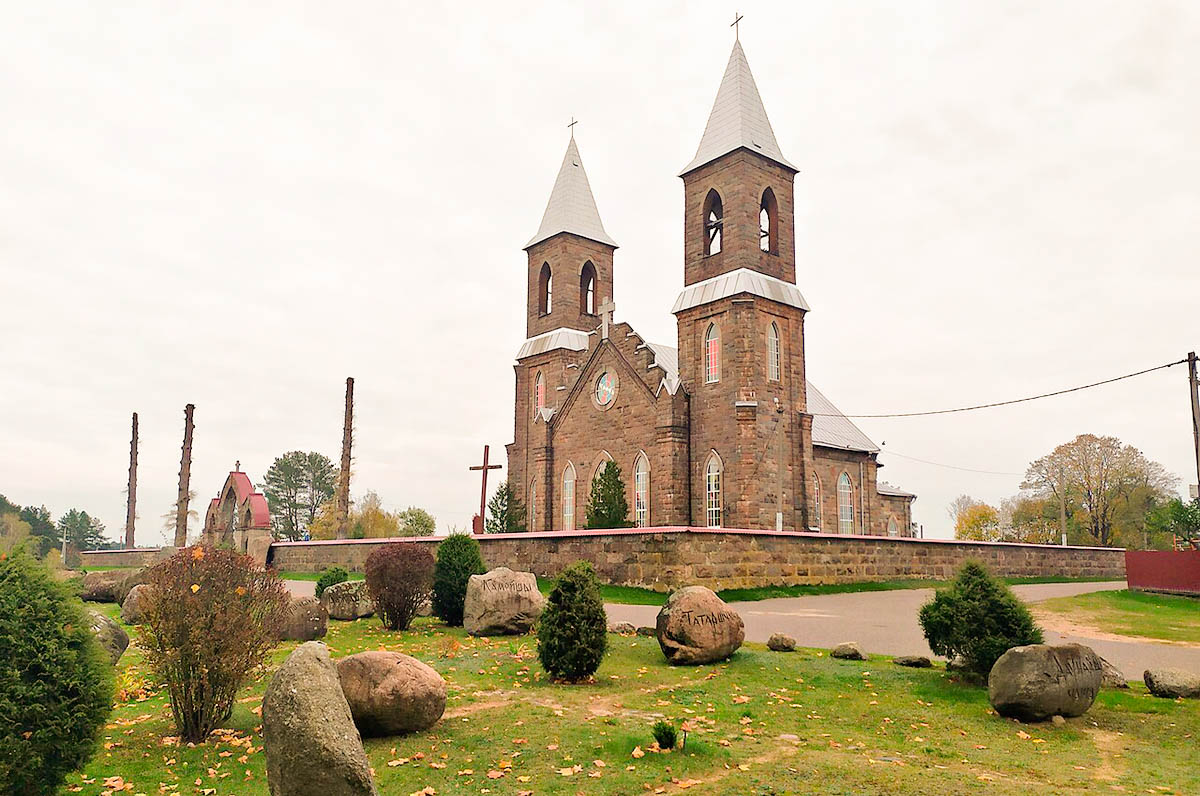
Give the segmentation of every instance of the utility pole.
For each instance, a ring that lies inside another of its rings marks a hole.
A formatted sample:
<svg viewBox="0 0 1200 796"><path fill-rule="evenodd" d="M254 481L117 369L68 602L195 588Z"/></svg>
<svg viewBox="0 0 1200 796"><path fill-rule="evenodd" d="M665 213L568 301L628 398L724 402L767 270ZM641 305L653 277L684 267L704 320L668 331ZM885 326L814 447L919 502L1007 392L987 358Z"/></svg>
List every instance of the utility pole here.
<svg viewBox="0 0 1200 796"><path fill-rule="evenodd" d="M353 419L353 397L354 379L348 376L346 383L343 440L338 488L335 505L336 537L340 539L348 538L349 530L349 487L350 477Z"/></svg>
<svg viewBox="0 0 1200 796"><path fill-rule="evenodd" d="M187 544L187 526L189 502L190 470L192 454L192 440L194 428L193 417L195 405L188 403L185 408L185 424L176 511L176 522L174 544L176 548L183 549Z"/></svg>
<svg viewBox="0 0 1200 796"><path fill-rule="evenodd" d="M1060 502L1060 531L1063 545L1065 546L1067 542L1066 503L1066 490L1064 469L1060 463L1059 470L1059 489L1058 487Z"/></svg>
<svg viewBox="0 0 1200 796"><path fill-rule="evenodd" d="M131 549L135 548L134 531L136 512L137 455L138 437L138 416L135 411L132 415L132 430L130 450L130 460L127 493L127 512L125 528L125 549Z"/></svg>
<svg viewBox="0 0 1200 796"><path fill-rule="evenodd" d="M1198 386L1197 363L1197 355L1195 351L1188 353L1189 389L1192 413L1197 476L1197 484L1200 484L1200 386Z"/></svg>

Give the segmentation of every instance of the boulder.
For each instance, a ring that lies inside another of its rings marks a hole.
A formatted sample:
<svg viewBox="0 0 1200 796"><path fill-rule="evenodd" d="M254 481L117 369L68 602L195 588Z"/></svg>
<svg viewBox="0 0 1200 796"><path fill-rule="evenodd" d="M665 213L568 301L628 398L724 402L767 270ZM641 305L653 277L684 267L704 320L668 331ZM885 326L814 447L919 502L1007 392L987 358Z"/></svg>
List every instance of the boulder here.
<svg viewBox="0 0 1200 796"><path fill-rule="evenodd" d="M446 705L447 691L445 681L434 669L415 658L397 652L381 651L368 651L347 656L336 663L339 680L356 725L364 737L401 735L425 730L433 726L442 716Z"/></svg>
<svg viewBox="0 0 1200 796"><path fill-rule="evenodd" d="M796 640L791 636L781 633L774 633L768 638L767 645L768 649L774 651L787 652L794 651L796 646Z"/></svg>
<svg viewBox="0 0 1200 796"><path fill-rule="evenodd" d="M614 633L625 635L633 635L637 632L635 626L629 622L617 622L609 626L608 631Z"/></svg>
<svg viewBox="0 0 1200 796"><path fill-rule="evenodd" d="M893 664L901 666L915 668L929 668L933 665L931 659L925 656L917 655L903 655L893 658Z"/></svg>
<svg viewBox="0 0 1200 796"><path fill-rule="evenodd" d="M530 572L516 572L501 566L482 575L472 575L468 582L464 608L464 628L470 635L479 636L518 635L528 633L543 610L544 599L537 587L536 577Z"/></svg>
<svg viewBox="0 0 1200 796"><path fill-rule="evenodd" d="M368 593L365 581L357 580L338 583L326 588L319 599L331 619L348 621L372 616L376 608Z"/></svg>
<svg viewBox="0 0 1200 796"><path fill-rule="evenodd" d="M659 644L669 663L677 665L692 665L709 663L726 659L744 642L744 626L742 618L711 590L701 586L689 586L672 593L658 614L656 632Z"/></svg>
<svg viewBox="0 0 1200 796"><path fill-rule="evenodd" d="M1102 664L1098 655L1088 647L1079 644L1055 645L1037 644L1011 648L994 663L988 677L988 694L990 703L999 715L1026 721L1043 721L1056 715L1078 717L1090 708L1100 690L1102 679Z"/></svg>
<svg viewBox="0 0 1200 796"><path fill-rule="evenodd" d="M1145 671L1143 679L1150 692L1155 696L1167 698L1200 698L1200 674L1195 673L1176 668L1156 668Z"/></svg>
<svg viewBox="0 0 1200 796"><path fill-rule="evenodd" d="M657 631L654 627L646 626L638 626L635 631L636 635L648 637L653 637L657 635Z"/></svg>
<svg viewBox="0 0 1200 796"><path fill-rule="evenodd" d="M1129 689L1129 684L1128 680L1123 673L1112 664L1101 656L1102 672L1102 688L1117 689Z"/></svg>
<svg viewBox="0 0 1200 796"><path fill-rule="evenodd" d="M968 663L964 657L960 655L955 655L947 661L945 667L947 671L968 671L969 669Z"/></svg>
<svg viewBox="0 0 1200 796"><path fill-rule="evenodd" d="M327 631L328 613L323 605L314 597L305 597L291 600L288 612L280 631L281 640L309 641L326 636Z"/></svg>
<svg viewBox="0 0 1200 796"><path fill-rule="evenodd" d="M269 791L272 796L377 796L364 748L327 647L321 642L308 642L298 646L272 678L263 697L262 719Z"/></svg>
<svg viewBox="0 0 1200 796"><path fill-rule="evenodd" d="M128 570L104 570L85 573L83 577L81 588L81 597L84 601L101 602L117 602L116 592L123 580L130 574Z"/></svg>
<svg viewBox="0 0 1200 796"><path fill-rule="evenodd" d="M129 638L127 634L116 622L106 615L89 607L87 611L87 618L90 628L111 660L111 663L115 665L129 644Z"/></svg>
<svg viewBox="0 0 1200 796"><path fill-rule="evenodd" d="M862 661L867 660L867 656L857 642L843 642L834 647L830 653L831 657L840 659Z"/></svg>
<svg viewBox="0 0 1200 796"><path fill-rule="evenodd" d="M121 618L124 623L131 625L137 625L144 622L147 614L147 610L154 597L155 587L149 584L138 584L131 589L123 601L121 611Z"/></svg>
<svg viewBox="0 0 1200 796"><path fill-rule="evenodd" d="M114 594L115 602L123 606L128 595L135 586L147 583L149 579L150 571L150 567L139 569L127 574L114 589Z"/></svg>

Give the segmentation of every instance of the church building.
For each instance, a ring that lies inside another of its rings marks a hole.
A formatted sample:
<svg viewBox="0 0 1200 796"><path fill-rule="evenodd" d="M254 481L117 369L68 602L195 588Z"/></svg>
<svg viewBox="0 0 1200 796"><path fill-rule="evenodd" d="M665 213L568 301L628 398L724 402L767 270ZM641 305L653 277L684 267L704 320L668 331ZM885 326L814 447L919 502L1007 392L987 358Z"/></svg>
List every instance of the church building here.
<svg viewBox="0 0 1200 796"><path fill-rule="evenodd" d="M539 229L527 245L527 337L517 353L514 442L507 446L509 489L524 501L529 531L559 531L583 528L591 482L609 460L620 465L635 526L688 526L910 536L913 495L879 481L878 448L807 379L803 330L809 306L797 286L792 187L797 170L780 150L740 43L735 44L695 157L680 173L684 186L684 284L671 309L677 320L677 345L651 343L613 315L615 241L604 230L574 137L570 140Z"/></svg>

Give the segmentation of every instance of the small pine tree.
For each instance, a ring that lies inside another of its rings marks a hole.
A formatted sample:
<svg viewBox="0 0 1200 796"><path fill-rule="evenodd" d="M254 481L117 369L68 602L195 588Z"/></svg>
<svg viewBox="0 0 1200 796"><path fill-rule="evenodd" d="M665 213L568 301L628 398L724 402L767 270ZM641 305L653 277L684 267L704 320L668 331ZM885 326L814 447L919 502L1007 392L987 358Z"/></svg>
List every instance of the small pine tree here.
<svg viewBox="0 0 1200 796"><path fill-rule="evenodd" d="M462 626L467 585L471 575L486 573L478 541L468 534L456 533L450 535L438 545L434 572L432 606L434 614L451 626Z"/></svg>
<svg viewBox="0 0 1200 796"><path fill-rule="evenodd" d="M510 489L507 481L502 481L497 488L487 506L488 516L485 521L485 532L490 534L503 533L518 533L526 531L525 508L519 497Z"/></svg>
<svg viewBox="0 0 1200 796"><path fill-rule="evenodd" d="M349 573L343 567L335 565L325 569L321 574L316 582L315 591L315 597L320 598L326 589L331 586L347 581L349 578Z"/></svg>
<svg viewBox="0 0 1200 796"><path fill-rule="evenodd" d="M938 590L934 598L920 608L919 620L930 647L935 653L951 658L959 655L966 659L968 670L986 676L997 659L1012 647L1043 643L1043 636L1027 608L1004 583L995 578L978 562L967 562L959 571L954 582L948 588Z"/></svg>
<svg viewBox="0 0 1200 796"><path fill-rule="evenodd" d="M606 616L595 572L591 564L585 561L579 561L564 570L556 580L538 624L538 655L542 666L552 677L569 682L579 682L592 676L599 667L607 648Z"/></svg>
<svg viewBox="0 0 1200 796"><path fill-rule="evenodd" d="M593 479L586 512L586 528L591 529L605 529L631 527L628 517L629 513L625 487L619 466L614 461L608 461L597 478Z"/></svg>

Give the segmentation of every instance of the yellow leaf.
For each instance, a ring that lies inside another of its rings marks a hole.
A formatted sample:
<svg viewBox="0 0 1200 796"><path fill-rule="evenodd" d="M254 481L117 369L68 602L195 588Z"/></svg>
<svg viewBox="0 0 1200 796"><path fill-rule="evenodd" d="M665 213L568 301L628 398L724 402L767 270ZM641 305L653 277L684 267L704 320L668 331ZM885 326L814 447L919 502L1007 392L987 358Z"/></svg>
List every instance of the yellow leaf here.
<svg viewBox="0 0 1200 796"><path fill-rule="evenodd" d="M505 776L504 772L499 770L492 769L487 772L487 777L490 779L497 779L501 778Z"/></svg>
<svg viewBox="0 0 1200 796"><path fill-rule="evenodd" d="M203 559L204 555L204 548L200 546L193 547L192 556L194 560L199 560Z"/></svg>
<svg viewBox="0 0 1200 796"><path fill-rule="evenodd" d="M636 746L632 752L632 757L637 758L641 758L645 756L645 752L639 747L641 746Z"/></svg>
<svg viewBox="0 0 1200 796"><path fill-rule="evenodd" d="M193 593L197 593L200 589L200 586L197 584L192 584L190 588Z"/></svg>

